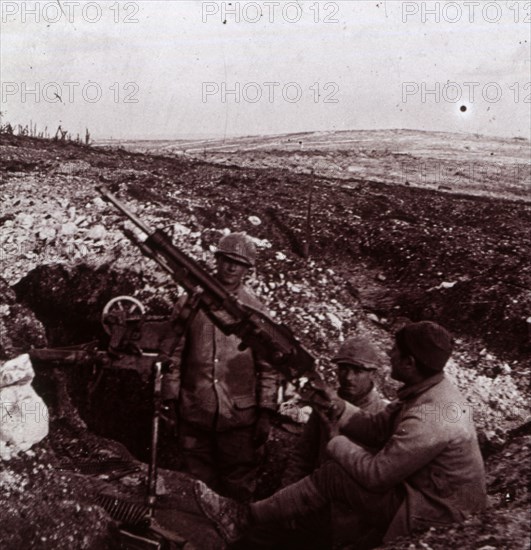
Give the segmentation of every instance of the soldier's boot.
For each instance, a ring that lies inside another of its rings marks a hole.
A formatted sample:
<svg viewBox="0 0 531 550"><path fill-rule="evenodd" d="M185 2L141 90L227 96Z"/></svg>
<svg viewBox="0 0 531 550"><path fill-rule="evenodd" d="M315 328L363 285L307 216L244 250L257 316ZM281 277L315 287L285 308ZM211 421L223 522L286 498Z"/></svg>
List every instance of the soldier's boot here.
<svg viewBox="0 0 531 550"><path fill-rule="evenodd" d="M249 527L254 523L260 524L292 519L303 516L313 511L318 510L328 504L327 500L321 495L309 477L305 477L301 480L284 488L268 498L249 505L242 504L217 494L202 482L198 481L194 487L197 502L206 517L213 521L219 533L228 544L234 543L243 536Z"/></svg>
<svg viewBox="0 0 531 550"><path fill-rule="evenodd" d="M328 501L323 497L309 477L305 477L299 481L284 488L274 494L268 498L251 504L250 507L251 518L256 522L261 524L289 520L304 516L311 512L316 511L328 504Z"/></svg>
<svg viewBox="0 0 531 550"><path fill-rule="evenodd" d="M205 516L213 522L219 533L227 544L231 544L240 539L250 525L251 520L249 506L238 502L229 498L223 497L211 489L203 482L197 481L194 487L194 491L197 503Z"/></svg>

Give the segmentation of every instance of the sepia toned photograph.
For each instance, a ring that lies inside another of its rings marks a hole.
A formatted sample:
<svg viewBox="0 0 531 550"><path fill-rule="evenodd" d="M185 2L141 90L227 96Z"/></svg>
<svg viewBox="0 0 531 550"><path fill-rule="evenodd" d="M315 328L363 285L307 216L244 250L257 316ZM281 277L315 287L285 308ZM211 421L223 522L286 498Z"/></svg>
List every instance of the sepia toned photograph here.
<svg viewBox="0 0 531 550"><path fill-rule="evenodd" d="M521 1L278 0L274 1L130 0L0 0L0 549L6 550L524 550L531 546L529 477L531 426L531 2Z"/></svg>

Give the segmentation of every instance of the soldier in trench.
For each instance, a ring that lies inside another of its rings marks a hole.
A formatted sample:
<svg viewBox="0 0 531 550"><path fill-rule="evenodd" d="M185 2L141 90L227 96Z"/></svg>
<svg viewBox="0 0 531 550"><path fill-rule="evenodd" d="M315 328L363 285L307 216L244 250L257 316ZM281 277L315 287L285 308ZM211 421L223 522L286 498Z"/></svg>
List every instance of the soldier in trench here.
<svg viewBox="0 0 531 550"><path fill-rule="evenodd" d="M216 327L203 311L199 310L171 356L172 371L166 376L163 399L177 402L179 425L178 447L183 459L185 471L203 481L212 488L239 500L249 500L256 486L258 453L268 436L271 417L276 410L279 381L278 372L250 349L239 350L240 340L236 335L227 336ZM216 277L223 286L237 297L240 302L264 312L264 307L244 282L249 269L255 266L257 251L251 238L243 233L231 233L220 240L216 253ZM176 305L175 316L184 306L188 297L184 296Z"/></svg>
<svg viewBox="0 0 531 550"><path fill-rule="evenodd" d="M329 398L335 404L336 416L328 419L332 436L327 446L329 460L301 480L282 489L269 498L246 505L221 497L199 482L195 488L197 501L206 516L212 520L226 541L235 542L254 527L276 524L304 517L323 510L333 502L340 502L364 517L373 530L371 538L355 548L371 548L392 539L434 526L443 526L462 521L471 514L482 511L486 504L486 485L484 467L473 422L469 415L450 415L441 413L449 403L458 405L466 402L457 388L444 374L444 368L451 354L453 345L451 336L444 328L433 322L425 321L407 325L396 333L394 347L390 353L392 378L403 383L396 399L380 413L369 414L342 399L330 389Z"/></svg>
<svg viewBox="0 0 531 550"><path fill-rule="evenodd" d="M389 402L381 397L375 385L374 376L382 365L381 360L376 349L368 339L360 336L353 336L346 339L331 360L337 367L337 375L339 382L338 395L343 399L369 413L377 413L384 409ZM326 446L330 438L329 426L315 409L308 420L293 452L288 459L287 465L282 477L281 485L284 487L299 480L308 475L317 467L324 462L326 455Z"/></svg>
<svg viewBox="0 0 531 550"><path fill-rule="evenodd" d="M325 510L321 510L307 517L274 530L269 529L257 530L246 540L242 541L237 547L252 547L258 549L274 548L279 550L283 548L307 550L324 548L332 541L335 545L356 539L364 530L363 524L350 508L335 502ZM369 413L377 413L383 410L389 402L381 397L374 380L376 373L382 368L382 361L375 347L366 337L352 336L345 340L331 360L337 367L337 375L339 383L338 395L344 400ZM330 437L330 424L314 409L288 460L281 482L281 487L285 487L309 475L327 459L326 447Z"/></svg>

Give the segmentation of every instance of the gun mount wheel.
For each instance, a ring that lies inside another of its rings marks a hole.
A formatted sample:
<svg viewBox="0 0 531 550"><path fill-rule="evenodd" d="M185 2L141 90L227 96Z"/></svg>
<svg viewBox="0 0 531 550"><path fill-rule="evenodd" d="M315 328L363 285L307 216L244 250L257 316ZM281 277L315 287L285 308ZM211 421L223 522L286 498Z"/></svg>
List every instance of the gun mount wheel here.
<svg viewBox="0 0 531 550"><path fill-rule="evenodd" d="M124 315L128 318L131 317L142 318L145 314L145 307L139 300L130 296L124 295L122 296L118 296L110 300L104 307L102 314L101 321L104 329L107 334L111 335L111 328L108 322L109 315L118 314Z"/></svg>

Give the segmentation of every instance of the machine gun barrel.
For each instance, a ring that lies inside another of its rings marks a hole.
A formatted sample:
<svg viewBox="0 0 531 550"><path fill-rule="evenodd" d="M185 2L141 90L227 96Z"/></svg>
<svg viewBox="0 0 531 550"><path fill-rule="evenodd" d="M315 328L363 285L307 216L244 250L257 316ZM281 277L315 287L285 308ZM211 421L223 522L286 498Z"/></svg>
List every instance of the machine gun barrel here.
<svg viewBox="0 0 531 550"><path fill-rule="evenodd" d="M105 365L109 363L108 357L106 352L91 350L81 347L76 349L72 348L51 348L31 349L28 353L32 362L41 363L63 365L92 365L96 364Z"/></svg>
<svg viewBox="0 0 531 550"><path fill-rule="evenodd" d="M243 347L250 347L277 367L290 379L296 378L303 375L311 377L317 376L315 369L315 359L298 341L287 327L276 323L259 311L242 304L217 280L191 258L173 244L171 238L159 229L152 231L149 227L133 214L105 186L98 188L99 193L117 208L146 235L146 239L140 242L138 238L131 239L145 255L152 258L171 274L175 281L190 294L199 295L198 305L219 329L226 334L234 334L241 338ZM127 232L127 237L132 238L131 233Z"/></svg>
<svg viewBox="0 0 531 550"><path fill-rule="evenodd" d="M111 203L127 217L140 229L147 235L151 235L152 231L147 225L130 211L125 205L120 202L112 192L110 192L106 186L100 186L95 189L105 198L105 199Z"/></svg>
<svg viewBox="0 0 531 550"><path fill-rule="evenodd" d="M219 282L183 252L174 246L170 238L162 230L151 230L149 226L132 213L117 197L104 186L97 188L98 192L108 201L118 208L128 219L146 235L146 240L140 242L138 238L132 239L142 252L156 261L173 276L175 280L189 292L193 292L199 287L203 289L208 288L209 294L203 298L210 301L210 305L215 305L211 302L217 302L217 308L223 305L229 314L238 316L242 313L228 303L224 303L228 297L228 293ZM133 235L129 231L127 234L130 239Z"/></svg>

